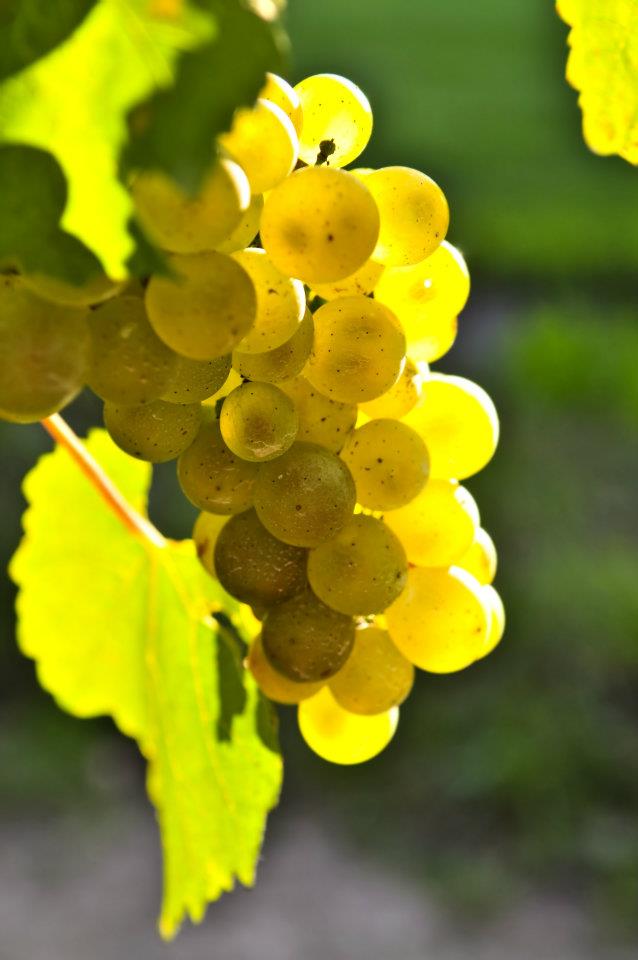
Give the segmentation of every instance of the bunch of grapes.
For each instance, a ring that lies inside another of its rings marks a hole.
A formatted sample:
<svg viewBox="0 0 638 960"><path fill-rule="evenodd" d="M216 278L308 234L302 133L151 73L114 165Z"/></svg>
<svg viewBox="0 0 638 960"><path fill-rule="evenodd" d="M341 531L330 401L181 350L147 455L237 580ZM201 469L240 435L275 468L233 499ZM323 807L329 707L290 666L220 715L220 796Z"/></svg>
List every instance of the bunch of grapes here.
<svg viewBox="0 0 638 960"><path fill-rule="evenodd" d="M0 415L24 423L47 416L69 402L86 383L104 402L104 423L114 442L130 455L155 463L177 458L178 480L186 497L200 510L193 533L201 563L233 597L252 608L257 630L245 663L266 696L277 703L297 705L300 733L317 754L336 763L358 763L379 753L395 734L399 706L411 691L415 667L434 673L456 672L485 656L500 642L504 627L503 605L492 585L497 556L473 498L461 482L486 466L498 443L498 419L493 404L482 388L464 378L431 371L429 366L451 348L471 284L462 254L445 240L450 214L444 193L429 176L404 166L343 170L361 154L372 132L369 101L353 83L335 75L312 75L294 88L271 74L254 108L237 111L232 128L215 143L210 170L197 196L189 196L161 172L141 172L130 185L139 225L165 254L166 270L142 281L117 284L102 276L80 288L14 269L0 277Z"/></svg>

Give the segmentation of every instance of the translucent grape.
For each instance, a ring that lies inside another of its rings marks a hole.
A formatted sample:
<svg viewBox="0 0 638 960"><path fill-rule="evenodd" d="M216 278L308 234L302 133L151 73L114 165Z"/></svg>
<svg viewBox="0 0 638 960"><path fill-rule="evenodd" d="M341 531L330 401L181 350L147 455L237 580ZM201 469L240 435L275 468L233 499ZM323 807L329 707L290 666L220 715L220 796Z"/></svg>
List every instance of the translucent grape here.
<svg viewBox="0 0 638 960"><path fill-rule="evenodd" d="M214 552L217 539L222 528L228 520L227 516L202 511L198 516L194 525L192 535L199 559L202 565L212 577L217 578L214 560Z"/></svg>
<svg viewBox="0 0 638 960"><path fill-rule="evenodd" d="M294 401L299 419L298 440L318 444L335 453L340 451L355 424L357 416L357 405L341 403L326 397L318 391L302 376L298 376L293 379L278 383L279 388L283 391Z"/></svg>
<svg viewBox="0 0 638 960"><path fill-rule="evenodd" d="M106 401L103 413L105 426L116 445L132 456L153 463L164 462L178 457L195 439L201 420L201 406L197 404L182 405L167 403L161 400L155 400L145 404L133 405L119 405Z"/></svg>
<svg viewBox="0 0 638 960"><path fill-rule="evenodd" d="M430 479L419 495L404 507L386 512L383 519L399 538L405 549L409 561L419 566L434 567L446 567L458 561L465 554L473 540L476 530L475 521L464 494L467 492L454 481Z"/></svg>
<svg viewBox="0 0 638 960"><path fill-rule="evenodd" d="M351 765L369 760L380 753L390 742L397 728L399 713L398 707L372 716L364 716L351 713L338 704L329 688L325 687L314 696L300 703L298 709L298 722L301 735L309 747L324 760L341 765Z"/></svg>
<svg viewBox="0 0 638 960"><path fill-rule="evenodd" d="M272 261L284 275L298 278L311 285L336 281L352 275L368 260L376 244L379 231L379 214L371 194L361 182L347 172L325 167L308 167L296 171L268 195L261 219L261 240Z"/></svg>
<svg viewBox="0 0 638 960"><path fill-rule="evenodd" d="M325 604L342 613L357 616L366 616L382 612L397 598L405 586L408 566L405 552L399 540L383 522L371 516L360 514L354 516L333 538L310 551L308 558L308 578L313 591Z"/></svg>
<svg viewBox="0 0 638 960"><path fill-rule="evenodd" d="M229 355L220 357L207 361L193 360L173 353L175 361L167 388L162 398L170 402L179 403L199 402L209 398L221 390L228 378L231 367L231 359Z"/></svg>
<svg viewBox="0 0 638 960"><path fill-rule="evenodd" d="M310 310L306 310L303 318L292 337L278 347L262 353L243 353L238 350L233 351L233 366L241 376L253 381L278 382L296 377L304 367L311 351L314 334L313 318Z"/></svg>
<svg viewBox="0 0 638 960"><path fill-rule="evenodd" d="M267 100L259 99L254 107L236 110L231 131L219 136L219 142L238 163L246 173L253 194L260 194L273 189L291 173L298 159L298 137L292 122L280 107Z"/></svg>
<svg viewBox="0 0 638 960"><path fill-rule="evenodd" d="M448 673L463 669L476 660L485 648L490 624L491 613L482 588L473 577L457 567L448 569L412 567L409 571L407 587L385 614L389 630L394 642L407 659L423 670L435 673Z"/></svg>
<svg viewBox="0 0 638 960"><path fill-rule="evenodd" d="M482 587L482 595L490 610L491 614L490 624L485 644L477 658L483 658L493 651L500 642L503 636L505 628L505 610L500 596L492 586L489 584Z"/></svg>
<svg viewBox="0 0 638 960"><path fill-rule="evenodd" d="M224 401L220 417L220 426L223 439L232 452L243 459L258 462L268 461L278 457L291 447L296 437L298 428L298 416L293 403L287 395L269 382L244 383L231 392Z"/></svg>
<svg viewBox="0 0 638 960"><path fill-rule="evenodd" d="M254 285L257 301L257 310L254 324L244 338L237 344L237 348L245 353L259 353L279 347L296 332L303 318L306 306L305 292L301 282L284 276L273 265L264 250L257 248L249 248L232 255L233 259L245 270Z"/></svg>
<svg viewBox="0 0 638 960"><path fill-rule="evenodd" d="M365 184L372 194L380 214L380 230L378 243L374 251L373 258L386 266L405 266L418 263L433 253L445 237L449 222L449 210L445 196L438 185L425 174L407 167L394 166L377 169L365 177Z"/></svg>
<svg viewBox="0 0 638 960"><path fill-rule="evenodd" d="M174 277L156 275L152 277L146 290L145 300L148 317L158 336L176 352L195 360L209 360L229 354L254 325L257 309L257 300L253 283L245 270L232 257L216 252L171 256L169 263L175 273Z"/></svg>
<svg viewBox="0 0 638 960"><path fill-rule="evenodd" d="M415 340L419 340L419 329L434 321L458 316L466 304L470 290L470 278L466 263L460 251L444 239L431 255L421 262L409 267L386 269L377 283L375 296L400 316L409 336Z"/></svg>
<svg viewBox="0 0 638 960"><path fill-rule="evenodd" d="M214 566L220 583L235 598L250 605L270 607L290 598L303 591L307 586L306 567L307 550L286 544L271 535L259 520L254 509L232 516L225 524L217 539L214 554Z"/></svg>
<svg viewBox="0 0 638 960"><path fill-rule="evenodd" d="M240 375L232 366L228 377L222 386L212 395L203 401L204 407L215 411L218 405L218 401L229 395L234 389L242 384L243 380Z"/></svg>
<svg viewBox="0 0 638 960"><path fill-rule="evenodd" d="M215 249L220 253L230 254L248 247L255 239L258 233L264 202L262 195L257 194L252 196L249 206L242 214L238 223L231 233L215 245Z"/></svg>
<svg viewBox="0 0 638 960"><path fill-rule="evenodd" d="M343 167L350 163L364 150L371 136L373 121L371 107L363 92L353 83L347 79L333 74L318 74L302 80L294 88L300 99L303 116L303 124L300 135L299 156L309 165L323 162L336 167Z"/></svg>
<svg viewBox="0 0 638 960"><path fill-rule="evenodd" d="M360 404L360 410L370 418L391 418L400 419L414 407L421 396L423 381L429 374L427 365L417 364L407 357L402 371L398 379L382 396Z"/></svg>
<svg viewBox="0 0 638 960"><path fill-rule="evenodd" d="M483 585L491 584L496 574L497 568L497 555L494 543L487 531L479 527L476 531L473 541L463 555L455 561L456 565L473 575Z"/></svg>
<svg viewBox="0 0 638 960"><path fill-rule="evenodd" d="M80 308L104 302L119 293L123 286L122 283L111 279L102 273L98 273L82 284L76 285L67 282L59 278L41 274L32 274L26 273L21 276L25 286L39 297L56 304Z"/></svg>
<svg viewBox="0 0 638 960"><path fill-rule="evenodd" d="M194 441L178 460L178 479L185 496L198 508L212 513L229 515L247 510L252 506L254 485L257 474L257 465L237 457L224 443L217 420L207 420L202 425Z"/></svg>
<svg viewBox="0 0 638 960"><path fill-rule="evenodd" d="M320 391L333 399L348 403L361 402L379 397L395 383L401 373L406 348L405 337L398 321L388 309L368 297L344 297L324 304L314 314L314 338L313 347L305 372L306 378Z"/></svg>
<svg viewBox="0 0 638 960"><path fill-rule="evenodd" d="M90 313L89 320L90 342L90 361L87 379L89 385L98 396L118 404L130 405L141 404L159 398L167 387L176 367L177 357L155 333L148 320L142 298L134 296L121 296L107 302Z"/></svg>
<svg viewBox="0 0 638 960"><path fill-rule="evenodd" d="M323 682L310 683L296 682L278 673L270 663L264 653L261 637L257 636L250 647L247 659L247 666L262 692L271 700L277 703L288 705L297 704L318 692L323 687Z"/></svg>
<svg viewBox="0 0 638 960"><path fill-rule="evenodd" d="M298 682L314 682L326 680L337 672L345 662L351 651L354 640L354 623L352 619L327 607L309 591L268 609L262 627L262 642L265 654L273 667L285 676Z"/></svg>
<svg viewBox="0 0 638 960"><path fill-rule="evenodd" d="M403 422L390 419L378 419L365 423L350 435L341 453L342 458L349 468L355 481L358 503L372 510L392 510L407 504L416 497L425 485L428 478L429 464L428 450L419 435Z"/></svg>
<svg viewBox="0 0 638 960"><path fill-rule="evenodd" d="M224 159L217 161L205 178L196 196L186 194L176 182L160 171L143 172L135 177L131 189L138 219L149 238L160 248L183 254L196 253L211 250L234 230L250 204L250 186L243 170L231 160Z"/></svg>
<svg viewBox="0 0 638 960"><path fill-rule="evenodd" d="M476 384L462 377L433 373L428 380L427 387L420 402L405 418L405 422L413 426L424 439L430 454L430 470L432 477L464 479L481 470L493 456L498 442L499 432L499 421L493 402L484 390Z"/></svg>
<svg viewBox="0 0 638 960"><path fill-rule="evenodd" d="M420 327L418 333L412 331L408 344L408 351L415 360L431 363L445 355L452 347L456 341L458 330L458 320L456 316L444 318L437 318L428 322Z"/></svg>
<svg viewBox="0 0 638 960"><path fill-rule="evenodd" d="M313 293L321 298L329 301L340 297L359 296L368 296L373 293L381 275L384 270L383 266L370 259L351 275L340 280L331 283L313 284Z"/></svg>
<svg viewBox="0 0 638 960"><path fill-rule="evenodd" d="M288 117L294 126L296 133L300 133L303 121L303 111L298 93L290 84L278 75L268 72L266 76L266 80L259 94L260 98L267 100L279 107Z"/></svg>
<svg viewBox="0 0 638 960"><path fill-rule="evenodd" d="M272 534L285 542L298 546L313 547L335 535L346 523L353 512L355 501L355 486L346 465L333 453L315 444L296 442L282 457L261 465L255 489L255 506L261 521Z"/></svg>
<svg viewBox="0 0 638 960"><path fill-rule="evenodd" d="M0 275L0 411L1 418L24 422L33 422L48 416L60 409L72 400L83 387L88 365L89 337L86 310L46 302L31 292L20 277L13 275Z"/></svg>
<svg viewBox="0 0 638 960"><path fill-rule="evenodd" d="M352 713L363 715L372 715L382 713L401 704L410 693L414 680L414 667L396 647L387 631L375 625L367 626L356 630L353 650L343 667L329 682L331 692L340 706Z"/></svg>

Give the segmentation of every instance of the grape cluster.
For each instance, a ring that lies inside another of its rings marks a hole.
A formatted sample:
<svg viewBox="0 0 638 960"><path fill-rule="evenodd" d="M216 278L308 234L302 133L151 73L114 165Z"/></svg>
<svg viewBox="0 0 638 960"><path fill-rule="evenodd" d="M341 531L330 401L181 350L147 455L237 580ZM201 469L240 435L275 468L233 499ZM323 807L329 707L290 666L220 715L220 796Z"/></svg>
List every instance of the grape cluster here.
<svg viewBox="0 0 638 960"><path fill-rule="evenodd" d="M142 281L115 283L102 276L81 288L11 269L0 277L0 414L23 423L47 416L69 402L85 383L104 401L104 423L114 442L128 454L155 463L176 459L179 482L186 497L201 511L192 532L201 562L230 594L253 609L257 633L245 662L265 695L280 704L297 704L300 732L315 753L335 763L360 763L381 751L396 731L399 707L412 688L415 667L434 673L456 672L488 654L500 641L505 623L502 603L492 585L497 556L473 498L461 482L486 466L498 441L498 416L486 392L466 379L429 370L452 347L471 283L462 254L445 239L450 215L445 195L431 177L402 166L344 170L367 145L373 127L370 106L360 89L334 74L311 76L293 88L271 74L254 108L238 110L231 130L220 137L198 196L189 196L161 172L142 172L131 181L131 194L140 226L166 257L166 270Z"/></svg>

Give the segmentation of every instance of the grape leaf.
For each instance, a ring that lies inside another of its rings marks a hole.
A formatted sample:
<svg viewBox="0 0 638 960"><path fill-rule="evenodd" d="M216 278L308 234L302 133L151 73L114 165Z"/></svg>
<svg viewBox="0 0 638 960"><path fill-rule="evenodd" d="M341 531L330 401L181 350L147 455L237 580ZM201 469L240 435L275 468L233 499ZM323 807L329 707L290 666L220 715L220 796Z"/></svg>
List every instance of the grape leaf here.
<svg viewBox="0 0 638 960"><path fill-rule="evenodd" d="M0 79L20 70L47 53L64 40L80 23L97 0L58 0L54 5L48 0L5 0L0 6L0 34L3 40L0 50Z"/></svg>
<svg viewBox="0 0 638 960"><path fill-rule="evenodd" d="M64 709L82 718L110 714L123 732L136 739L148 763L148 792L157 809L164 854L165 878L160 930L165 937L173 936L185 914L199 922L208 902L232 888L235 879L252 884L266 816L278 798L281 772L273 715L242 665L231 619L239 609L203 571L191 541L157 545L127 530L62 447L44 456L25 481L24 492L30 505L24 517L25 536L11 564L11 575L18 585L18 641L23 652L36 661L39 680ZM120 452L101 429L92 432L86 446L135 509L144 510L151 469Z"/></svg>
<svg viewBox="0 0 638 960"><path fill-rule="evenodd" d="M569 41L570 49L566 73L569 83L580 92L579 101L583 118L583 135L592 152L603 155L618 154L632 164L638 164L638 7L634 0L558 0L557 9L560 15L570 26Z"/></svg>

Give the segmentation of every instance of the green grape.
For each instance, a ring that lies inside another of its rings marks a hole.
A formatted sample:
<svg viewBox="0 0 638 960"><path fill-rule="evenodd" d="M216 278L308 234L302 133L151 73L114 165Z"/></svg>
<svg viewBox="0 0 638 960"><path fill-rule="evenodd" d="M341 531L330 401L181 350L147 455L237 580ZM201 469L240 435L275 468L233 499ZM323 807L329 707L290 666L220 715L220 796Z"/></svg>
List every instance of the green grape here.
<svg viewBox="0 0 638 960"><path fill-rule="evenodd" d="M405 422L413 427L423 437L430 454L430 471L432 477L464 479L476 473L484 467L494 454L499 438L499 421L493 402L484 390L476 384L462 377L439 374L431 374L420 402L405 416Z"/></svg>
<svg viewBox="0 0 638 960"><path fill-rule="evenodd" d="M482 586L482 594L483 598L490 610L491 614L490 624L485 644L478 656L479 659L484 657L491 653L500 642L503 636L505 628L505 610L500 596L494 588L489 584Z"/></svg>
<svg viewBox="0 0 638 960"><path fill-rule="evenodd" d="M223 439L233 453L245 460L261 462L277 458L290 448L296 437L298 426L298 417L293 402L273 384L258 382L243 384L231 392L224 401L220 417L220 426Z"/></svg>
<svg viewBox="0 0 638 960"><path fill-rule="evenodd" d="M324 681L333 675L342 667L350 653L354 642L354 622L352 618L337 612L326 606L308 590L307 591L269 609L264 619L262 627L262 642L264 651L270 663L279 673L298 682L313 682Z"/></svg>
<svg viewBox="0 0 638 960"><path fill-rule="evenodd" d="M411 567L408 573L408 582L404 591L385 614L387 625L394 642L407 659L423 670L435 673L448 673L463 669L476 660L484 650L490 625L491 612L484 596L484 590L473 577L455 566L449 569Z"/></svg>
<svg viewBox="0 0 638 960"><path fill-rule="evenodd" d="M495 577L497 569L497 554L495 546L491 537L483 528L477 527L474 539L466 551L460 558L455 560L455 564L473 575L483 585L490 585Z"/></svg>
<svg viewBox="0 0 638 960"><path fill-rule="evenodd" d="M461 560L472 542L477 528L471 508L465 496L467 492L454 481L430 479L418 496L400 509L388 511L384 516L385 523L391 528L403 544L409 561L415 565L427 567L446 567Z"/></svg>
<svg viewBox="0 0 638 960"><path fill-rule="evenodd" d="M433 253L445 237L449 222L449 210L445 196L438 185L425 174L407 167L393 166L376 170L365 177L365 185L371 193L377 205L380 216L380 230L378 242L373 254L374 259L386 266L405 266L418 263Z"/></svg>
<svg viewBox="0 0 638 960"><path fill-rule="evenodd" d="M86 310L59 305L44 300L32 293L26 286L22 278L16 275L0 275L0 411L1 418L19 422L34 422L50 415L65 406L79 393L84 383L88 364L89 340Z"/></svg>
<svg viewBox="0 0 638 960"><path fill-rule="evenodd" d="M254 286L247 272L232 257L216 252L187 255L172 255L168 263L176 276L153 276L146 289L145 300L148 317L158 336L176 352L195 360L209 360L229 354L255 323L257 302Z"/></svg>
<svg viewBox="0 0 638 960"><path fill-rule="evenodd" d="M337 299L324 304L314 314L314 340L313 347L305 372L307 379L325 395L341 402L354 403L375 399L391 388L400 375L405 356L406 342L401 326L390 310L366 297L357 296Z"/></svg>
<svg viewBox="0 0 638 960"><path fill-rule="evenodd" d="M420 436L411 428L402 422L390 419L377 419L364 424L351 434L341 452L341 456L351 472L355 482L358 503L372 510L392 510L403 506L415 498L425 486L429 472L428 450Z"/></svg>
<svg viewBox="0 0 638 960"><path fill-rule="evenodd" d="M138 174L133 181L131 190L138 218L146 234L160 248L182 254L196 253L211 250L234 230L250 203L250 186L243 170L231 160L223 159L216 162L205 178L198 193L193 196L185 193L176 182L160 171L154 170Z"/></svg>
<svg viewBox="0 0 638 960"><path fill-rule="evenodd" d="M169 461L179 456L193 441L197 434L202 414L200 404L179 405L167 403L161 400L155 400L148 403L135 405L119 405L106 401L103 413L105 426L116 445L132 456L153 463Z"/></svg>
<svg viewBox="0 0 638 960"><path fill-rule="evenodd" d="M294 401L299 419L298 439L302 441L317 444L336 454L340 451L355 424L357 416L357 408L355 404L345 404L331 399L320 393L302 376L298 376L293 379L278 383L279 389L283 391Z"/></svg>
<svg viewBox="0 0 638 960"><path fill-rule="evenodd" d="M214 554L216 542L223 526L228 520L227 516L202 511L198 516L193 527L192 537L195 545L198 557L202 565L213 578L217 579L217 573L215 567Z"/></svg>
<svg viewBox="0 0 638 960"><path fill-rule="evenodd" d="M373 624L356 630L354 646L350 656L342 668L329 682L330 690L338 704L349 712L362 715L375 715L400 705L410 693L414 680L414 667L395 646L388 631Z"/></svg>
<svg viewBox="0 0 638 960"><path fill-rule="evenodd" d="M220 357L207 361L193 360L173 353L175 361L167 388L161 399L175 403L181 403L200 402L210 398L223 388L227 381L231 370L231 359L230 355Z"/></svg>
<svg viewBox="0 0 638 960"><path fill-rule="evenodd" d="M259 248L249 248L232 254L233 259L246 271L254 286L257 300L257 310L254 325L236 347L244 353L258 354L282 345L296 332L303 318L306 307L306 300L303 285L300 281L283 276L271 262L265 251Z"/></svg>
<svg viewBox="0 0 638 960"><path fill-rule="evenodd" d="M25 286L32 291L35 295L55 304L79 308L101 303L116 295L122 290L123 284L113 280L101 273L96 274L87 281L77 286L55 277L42 274L32 274L26 273L21 276Z"/></svg>
<svg viewBox="0 0 638 960"><path fill-rule="evenodd" d="M286 600L303 591L307 587L306 566L307 550L286 544L272 536L261 523L253 509L230 517L217 539L214 554L214 564L218 579L226 591L240 601L252 605L269 607Z"/></svg>
<svg viewBox="0 0 638 960"><path fill-rule="evenodd" d="M266 197L262 215L260 234L263 245L275 265L284 275L298 278L311 285L336 281L352 275L368 260L376 244L379 231L379 214L371 194L361 182L347 172L322 166L297 170Z"/></svg>
<svg viewBox="0 0 638 960"><path fill-rule="evenodd" d="M239 458L224 444L218 420L204 420L194 441L178 459L178 479L185 496L198 508L212 513L228 515L247 510L252 506L254 485L257 474L257 465Z"/></svg>
<svg viewBox="0 0 638 960"><path fill-rule="evenodd" d="M238 349L233 352L233 366L239 374L247 379L255 381L276 382L296 377L304 367L312 348L314 333L313 319L310 310L306 309L302 320L292 337L278 347L262 353L242 353Z"/></svg>
<svg viewBox="0 0 638 960"><path fill-rule="evenodd" d="M355 490L352 478L345 464L333 453L315 444L297 442L278 459L261 465L255 488L255 506L260 520L273 535L287 543L298 546L313 547L335 535L347 522L352 514L355 503Z"/></svg>
<svg viewBox="0 0 638 960"><path fill-rule="evenodd" d="M396 730L399 717L398 707L370 716L362 716L344 709L336 700L328 686L298 705L298 722L301 735L310 749L326 761L342 765L352 765L367 761L379 754L390 742Z"/></svg>
<svg viewBox="0 0 638 960"><path fill-rule="evenodd" d="M242 214L240 219L234 230L221 241L215 245L215 249L220 253L230 254L248 247L255 239L258 233L264 202L262 195L257 194L252 196L249 206Z"/></svg>
<svg viewBox="0 0 638 960"><path fill-rule="evenodd" d="M325 300L332 300L337 298L361 295L368 296L372 294L385 268L370 258L357 270L351 275L340 280L330 283L313 284L313 293Z"/></svg>
<svg viewBox="0 0 638 960"><path fill-rule="evenodd" d="M247 659L247 666L262 692L271 700L277 703L288 705L297 704L318 692L323 687L323 682L297 682L281 675L269 662L264 652L261 637L257 636L251 644Z"/></svg>
<svg viewBox="0 0 638 960"><path fill-rule="evenodd" d="M212 395L203 401L204 407L208 410L217 411L218 401L226 398L236 387L241 386L244 381L239 373L235 369L231 367L230 373L222 386Z"/></svg>
<svg viewBox="0 0 638 960"><path fill-rule="evenodd" d="M267 72L264 85L259 93L259 97L275 104L288 116L294 127L298 136L301 131L303 120L303 111L299 95L283 78L273 73Z"/></svg>
<svg viewBox="0 0 638 960"><path fill-rule="evenodd" d="M399 419L409 412L417 403L421 395L423 382L429 374L426 364L417 364L408 357L397 381L381 396L369 401L360 404L360 411L370 418L390 418Z"/></svg>
<svg viewBox="0 0 638 960"><path fill-rule="evenodd" d="M300 158L309 165L324 163L337 167L343 167L350 163L364 150L371 136L373 123L371 107L363 92L352 82L341 76L330 74L319 74L306 78L293 88L300 98L303 117L299 150Z"/></svg>
<svg viewBox="0 0 638 960"><path fill-rule="evenodd" d="M382 521L367 515L357 514L332 539L311 550L308 559L308 578L313 591L325 604L342 613L357 616L367 616L383 612L399 595L405 586L408 566L405 552L398 538Z"/></svg>
<svg viewBox="0 0 638 960"><path fill-rule="evenodd" d="M158 337L148 321L142 298L134 296L120 296L96 308L89 316L90 346L90 360L87 381L92 390L103 399L122 405L133 405L145 403L159 398L167 388L174 373L177 357Z"/></svg>
<svg viewBox="0 0 638 960"><path fill-rule="evenodd" d="M237 109L231 130L219 136L219 144L236 160L246 173L253 194L260 194L273 189L291 173L298 159L298 137L292 122L280 107L268 100L258 99L254 107Z"/></svg>

